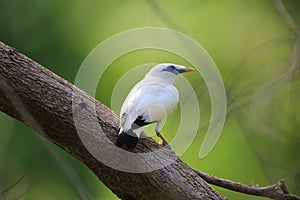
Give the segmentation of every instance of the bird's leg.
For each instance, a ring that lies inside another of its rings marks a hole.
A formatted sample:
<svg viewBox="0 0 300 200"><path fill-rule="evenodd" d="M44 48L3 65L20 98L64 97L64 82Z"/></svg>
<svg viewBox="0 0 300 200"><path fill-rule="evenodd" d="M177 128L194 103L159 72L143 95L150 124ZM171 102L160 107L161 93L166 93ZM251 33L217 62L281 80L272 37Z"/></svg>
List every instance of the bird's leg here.
<svg viewBox="0 0 300 200"><path fill-rule="evenodd" d="M159 144L162 144L163 146L168 145L167 141L164 139L160 132L162 128L163 121L158 121L156 125L156 130L155 128L156 134L161 140L160 142L159 140Z"/></svg>
<svg viewBox="0 0 300 200"><path fill-rule="evenodd" d="M168 143L161 134L160 132L156 132L157 136L162 140L159 141L159 145L160 144L164 146L168 145Z"/></svg>

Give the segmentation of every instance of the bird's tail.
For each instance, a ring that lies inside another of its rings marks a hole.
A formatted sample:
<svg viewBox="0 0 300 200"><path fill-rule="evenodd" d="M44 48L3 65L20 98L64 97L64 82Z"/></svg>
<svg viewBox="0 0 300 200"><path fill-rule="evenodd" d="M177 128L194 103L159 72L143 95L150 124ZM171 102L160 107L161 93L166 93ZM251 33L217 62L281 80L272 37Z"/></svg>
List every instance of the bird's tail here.
<svg viewBox="0 0 300 200"><path fill-rule="evenodd" d="M135 148L138 142L138 138L135 133L134 134L131 130L130 133L132 134L125 133L127 132L122 131L118 136L116 143L117 148L118 147L122 147L124 144L129 148Z"/></svg>

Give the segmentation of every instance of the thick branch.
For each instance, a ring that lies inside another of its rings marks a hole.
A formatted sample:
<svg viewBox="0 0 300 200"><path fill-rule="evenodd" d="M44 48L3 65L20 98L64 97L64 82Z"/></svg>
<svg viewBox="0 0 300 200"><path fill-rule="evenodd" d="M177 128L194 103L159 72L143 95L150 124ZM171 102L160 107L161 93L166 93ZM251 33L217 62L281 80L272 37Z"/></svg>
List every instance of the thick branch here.
<svg viewBox="0 0 300 200"><path fill-rule="evenodd" d="M136 199L140 200L161 199L225 199L205 183L198 174L184 163L168 148L162 157L153 157L149 160L144 160L145 163L157 163L166 161L171 158L175 160L174 162L161 169L146 173L127 173L113 169L100 162L88 152L79 137L73 120L74 112L72 112L72 95L75 94L81 100L75 103L75 107L85 111L84 120L89 121L91 117L96 117L105 135L105 136L98 135L93 140L100 155L112 146L111 141L115 141L118 130L118 116L105 106L88 95L73 85L69 83L7 45L0 43L0 110L26 124L33 129L62 148L81 161L93 171L95 175L121 199ZM143 152L153 152L162 148L150 138L145 138L140 141L134 153ZM93 126L84 126L80 129L88 136L96 131ZM94 105L96 108L96 112L90 112ZM106 141L107 145L96 145L101 144Z"/></svg>

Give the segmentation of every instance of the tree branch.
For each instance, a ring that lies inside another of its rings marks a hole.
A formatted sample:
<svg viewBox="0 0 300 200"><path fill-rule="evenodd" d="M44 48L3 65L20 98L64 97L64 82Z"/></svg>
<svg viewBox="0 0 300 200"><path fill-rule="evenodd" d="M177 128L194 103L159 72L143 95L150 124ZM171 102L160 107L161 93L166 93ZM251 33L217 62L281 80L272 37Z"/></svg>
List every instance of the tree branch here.
<svg viewBox="0 0 300 200"><path fill-rule="evenodd" d="M279 180L276 184L268 186L262 187L257 186L259 185L253 185L251 186L239 183L233 182L229 180L222 179L205 173L197 171L195 171L198 175L202 177L205 181L211 184L224 188L234 191L251 195L266 197L273 199L282 200L300 200L300 197L297 196L292 194L289 194L288 190L283 179Z"/></svg>
<svg viewBox="0 0 300 200"><path fill-rule="evenodd" d="M147 160L142 160L146 163L156 163L168 161L171 157L175 161L167 166L158 170L146 173L127 173L113 169L100 162L89 153L78 136L73 117L72 106L75 103L76 108L84 110L85 114L82 120L89 121L92 117L96 117L105 135L92 139L100 155L112 146L110 141L115 141L117 134L119 121L118 116L105 106L88 95L78 88L54 74L40 65L20 53L16 50L0 42L0 110L14 118L24 123L35 130L40 134L60 147L85 164L88 168L92 170L97 177L120 198L126 200L175 199L173 200L192 199L225 199L214 190L193 170L178 158L171 149L166 149L162 157L152 157ZM162 148L152 138L143 138L134 151L135 153L148 152L153 152ZM97 131L91 126L81 127L81 130L88 135ZM72 95L74 94L83 102L72 102ZM90 111L94 105L96 108L96 113ZM107 140L107 145L98 145L102 143Z"/></svg>
<svg viewBox="0 0 300 200"><path fill-rule="evenodd" d="M82 102L77 102L79 108L89 111L91 104L96 106L96 113L89 112L85 115L83 120L89 121L92 115L96 115L99 124L104 132L106 137L98 137L95 142L103 144L100 140L115 141L118 130L118 116L105 106L88 95L73 85L54 74L37 63L31 60L14 49L0 42L0 110L28 125L49 140L53 142L79 160L92 170L97 177L120 198L126 200L132 200L137 199L141 200L162 199L226 199L206 184L206 182L231 190L252 195L268 197L274 199L295 200L299 200L300 198L294 195L289 194L283 180L274 185L263 187L250 186L218 178L192 169L179 159L171 149L167 149L165 153L162 157L151 157L150 160L145 160L145 163L159 162L163 162L172 158L174 162L161 169L146 173L127 173L113 169L100 162L96 159L87 151L79 137L73 121L72 102L72 94L76 94ZM162 147L150 138L143 138L134 151L136 153L157 151ZM82 127L86 133L93 132L93 127ZM106 151L110 144L99 147L99 152Z"/></svg>

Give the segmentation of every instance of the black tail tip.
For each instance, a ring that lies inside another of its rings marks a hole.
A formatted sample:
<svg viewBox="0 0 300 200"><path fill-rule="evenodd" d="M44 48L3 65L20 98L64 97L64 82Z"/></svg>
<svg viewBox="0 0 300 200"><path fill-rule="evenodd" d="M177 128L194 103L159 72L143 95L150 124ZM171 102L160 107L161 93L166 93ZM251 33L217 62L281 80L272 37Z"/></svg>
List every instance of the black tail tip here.
<svg viewBox="0 0 300 200"><path fill-rule="evenodd" d="M124 132L123 132L119 134L117 139L116 144L117 147L121 147L125 144L127 147L132 149L135 148L138 142L138 137L130 135Z"/></svg>

